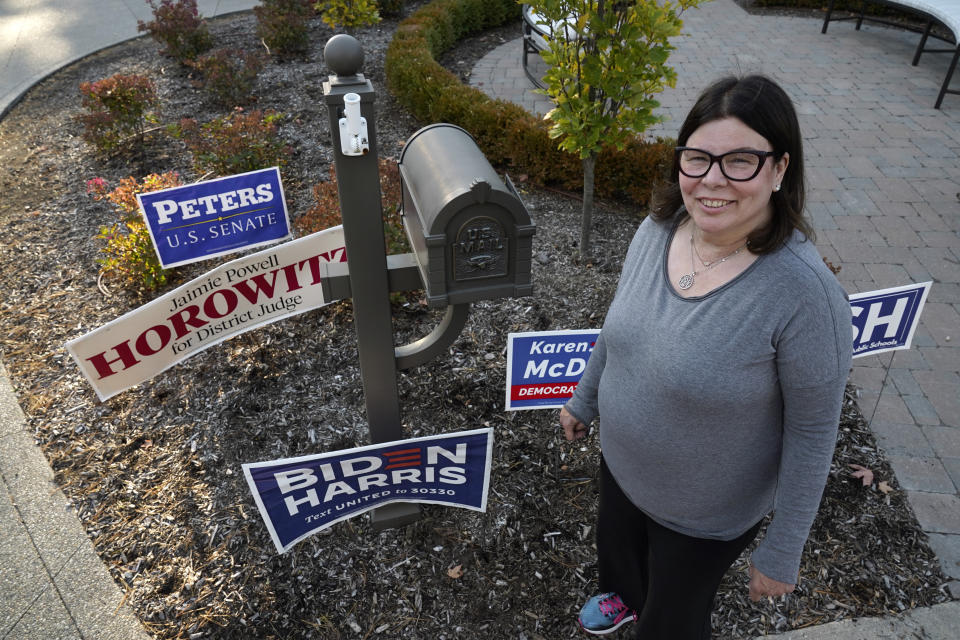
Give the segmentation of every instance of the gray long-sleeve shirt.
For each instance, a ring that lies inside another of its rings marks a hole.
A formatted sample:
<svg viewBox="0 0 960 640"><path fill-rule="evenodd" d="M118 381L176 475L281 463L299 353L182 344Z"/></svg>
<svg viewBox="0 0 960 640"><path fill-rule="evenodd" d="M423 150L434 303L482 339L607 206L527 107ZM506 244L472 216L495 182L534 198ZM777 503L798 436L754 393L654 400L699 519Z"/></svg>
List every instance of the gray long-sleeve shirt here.
<svg viewBox="0 0 960 640"><path fill-rule="evenodd" d="M798 233L778 251L760 257L738 277L702 297L682 298L668 281L666 253L676 225L645 219L629 247L618 288L581 381L566 409L587 425L599 415L602 453L616 481L633 503L662 525L690 536L726 540L739 536L773 509L774 517L752 560L766 576L791 584L797 581L801 553L819 505L831 459L852 350L851 313L847 296L814 247Z"/></svg>

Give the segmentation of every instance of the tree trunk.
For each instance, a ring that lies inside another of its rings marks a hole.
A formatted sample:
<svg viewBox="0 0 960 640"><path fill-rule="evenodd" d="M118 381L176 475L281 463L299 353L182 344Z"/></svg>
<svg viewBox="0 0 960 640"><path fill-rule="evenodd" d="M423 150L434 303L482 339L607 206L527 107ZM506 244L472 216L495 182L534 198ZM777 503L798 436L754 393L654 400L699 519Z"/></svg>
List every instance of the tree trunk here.
<svg viewBox="0 0 960 640"><path fill-rule="evenodd" d="M582 260L585 262L591 258L591 240L592 218L594 199L594 177L597 154L592 154L582 160L583 172L584 172L582 216L580 250Z"/></svg>

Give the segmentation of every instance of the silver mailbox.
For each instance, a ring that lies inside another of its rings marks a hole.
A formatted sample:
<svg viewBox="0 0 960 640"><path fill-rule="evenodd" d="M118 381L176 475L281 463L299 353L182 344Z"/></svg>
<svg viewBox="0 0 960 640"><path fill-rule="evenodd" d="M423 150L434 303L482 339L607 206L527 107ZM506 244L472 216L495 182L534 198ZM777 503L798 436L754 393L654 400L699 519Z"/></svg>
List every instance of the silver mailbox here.
<svg viewBox="0 0 960 640"><path fill-rule="evenodd" d="M403 194L403 217L405 229L414 252L425 285L428 303L437 306L494 298L523 296L532 294L531 273L532 242L535 226L509 178L502 181L479 149L473 138L462 128L448 124L434 124L419 130L406 143L399 162Z"/></svg>

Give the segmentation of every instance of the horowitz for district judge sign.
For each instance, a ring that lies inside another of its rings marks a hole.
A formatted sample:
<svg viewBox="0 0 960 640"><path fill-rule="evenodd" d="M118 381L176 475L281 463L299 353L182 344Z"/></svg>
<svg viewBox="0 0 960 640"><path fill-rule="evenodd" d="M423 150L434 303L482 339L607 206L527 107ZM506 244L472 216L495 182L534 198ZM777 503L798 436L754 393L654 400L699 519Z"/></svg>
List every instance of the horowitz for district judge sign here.
<svg viewBox="0 0 960 640"><path fill-rule="evenodd" d="M70 342L65 346L102 401L149 379L181 361L227 339L253 329L325 305L321 283L326 274L326 263L346 260L342 226L337 226L233 260Z"/></svg>

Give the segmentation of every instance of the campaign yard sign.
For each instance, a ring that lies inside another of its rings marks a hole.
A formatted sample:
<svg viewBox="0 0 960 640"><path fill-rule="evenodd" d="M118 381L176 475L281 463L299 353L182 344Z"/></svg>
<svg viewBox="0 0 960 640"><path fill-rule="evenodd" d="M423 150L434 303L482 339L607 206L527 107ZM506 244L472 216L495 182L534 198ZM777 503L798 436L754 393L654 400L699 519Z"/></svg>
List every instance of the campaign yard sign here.
<svg viewBox="0 0 960 640"><path fill-rule="evenodd" d="M250 330L324 305L321 281L326 275L326 262L347 262L342 226L338 226L231 261L85 335L67 343L66 348L102 401L147 380L189 357L225 340Z"/></svg>
<svg viewBox="0 0 960 640"><path fill-rule="evenodd" d="M136 195L162 267L169 268L279 241L290 236L288 213L278 167L231 176Z"/></svg>
<svg viewBox="0 0 960 640"><path fill-rule="evenodd" d="M572 395L583 372L600 330L570 330L508 334L506 410L519 410L555 408L562 407Z"/></svg>
<svg viewBox="0 0 960 640"><path fill-rule="evenodd" d="M572 397L600 330L573 330L544 332L512 333L508 335L506 410L561 408ZM853 357L861 357L909 347L932 282L926 282L858 294L849 296L852 318Z"/></svg>
<svg viewBox="0 0 960 640"><path fill-rule="evenodd" d="M393 502L431 503L459 507L482 512L486 510L492 456L493 428L423 437L332 452L242 465L247 482L277 550L281 554L308 536L345 519Z"/></svg>
<svg viewBox="0 0 960 640"><path fill-rule="evenodd" d="M924 304L932 282L926 282L853 295L849 296L853 318L853 357L872 355L894 350L909 348Z"/></svg>

